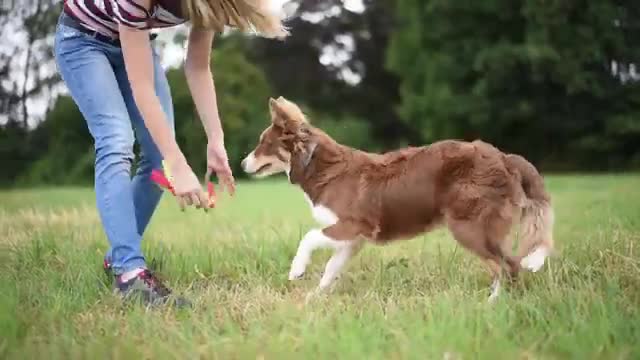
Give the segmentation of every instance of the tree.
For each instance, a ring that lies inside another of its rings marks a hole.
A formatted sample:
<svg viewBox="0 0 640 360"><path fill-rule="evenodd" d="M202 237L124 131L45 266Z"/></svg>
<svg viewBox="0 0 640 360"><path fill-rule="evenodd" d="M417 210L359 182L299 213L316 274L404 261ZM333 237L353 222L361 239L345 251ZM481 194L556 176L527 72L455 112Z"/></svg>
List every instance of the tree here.
<svg viewBox="0 0 640 360"><path fill-rule="evenodd" d="M29 166L27 171L21 173L18 182L21 186L42 184L53 185L76 184L91 184L93 180L93 166L94 162L93 141L88 131L86 123L76 104L70 96L59 96L51 110L47 114L46 119L30 132L29 142L40 150L36 153L37 157Z"/></svg>
<svg viewBox="0 0 640 360"><path fill-rule="evenodd" d="M50 106L53 96L52 87L58 83L60 79L55 68L52 49L54 31L61 8L61 2L54 0L37 0L26 2L16 2L0 9L0 36L7 40L0 49L0 93L4 96L0 97L0 107L8 120L21 122L23 127L28 127L31 114L28 110L28 102L36 98L44 98L42 102Z"/></svg>
<svg viewBox="0 0 640 360"><path fill-rule="evenodd" d="M506 150L525 154L535 162L553 167L568 166L575 168L613 168L627 164L640 153L638 103L640 83L636 80L621 81L625 68L627 78L631 77L630 71L640 59L640 50L637 45L639 33L637 7L630 2L590 1L567 2L558 0L536 1L493 0L480 2L452 2L441 0L399 0L396 8L398 24L388 51L388 67L401 78L401 103L399 110L400 118L421 133L427 141L453 137L470 139L481 138L495 143Z"/></svg>
<svg viewBox="0 0 640 360"><path fill-rule="evenodd" d="M4 1L0 7L0 36L4 39L0 48L0 131L2 142L0 149L0 158L8 159L9 163L4 165L0 181L4 184L13 182L20 173L27 169L40 151L38 144L31 141L30 127L38 123L29 109L29 103L38 100L47 107L52 103L53 88L59 81L52 59L51 44L57 18L61 8L60 2L55 0L39 0L35 1Z"/></svg>

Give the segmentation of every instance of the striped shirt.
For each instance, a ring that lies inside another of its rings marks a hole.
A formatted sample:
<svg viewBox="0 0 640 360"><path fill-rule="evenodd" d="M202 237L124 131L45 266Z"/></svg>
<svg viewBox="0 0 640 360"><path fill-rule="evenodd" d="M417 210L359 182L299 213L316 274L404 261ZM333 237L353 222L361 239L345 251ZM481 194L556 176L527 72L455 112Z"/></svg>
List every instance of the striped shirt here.
<svg viewBox="0 0 640 360"><path fill-rule="evenodd" d="M185 22L181 15L181 0L153 0L151 9L144 8L142 0L64 0L64 10L67 14L80 22L84 27L110 37L118 38L118 26L122 25L137 29L149 29L169 27L181 24Z"/></svg>

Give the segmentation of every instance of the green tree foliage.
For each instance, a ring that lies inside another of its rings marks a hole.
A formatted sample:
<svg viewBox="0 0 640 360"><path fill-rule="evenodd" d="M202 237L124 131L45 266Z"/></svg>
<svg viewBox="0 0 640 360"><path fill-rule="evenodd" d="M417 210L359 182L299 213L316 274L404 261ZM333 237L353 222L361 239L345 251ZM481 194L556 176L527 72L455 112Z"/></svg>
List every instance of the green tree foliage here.
<svg viewBox="0 0 640 360"><path fill-rule="evenodd" d="M31 141L31 128L34 124L28 104L32 100L38 100L42 103L50 104L52 92L51 88L60 80L56 72L41 71L41 67L52 64L51 38L61 6L61 2L54 0L16 1L9 0L0 2L0 36L3 40L0 49L0 159L4 160L3 169L0 173L0 184L9 184L15 181L17 176L31 166L31 161L38 157L42 150L36 142Z"/></svg>
<svg viewBox="0 0 640 360"><path fill-rule="evenodd" d="M59 96L52 110L47 115L46 120L40 123L38 127L30 133L29 142L41 149L38 159L31 165L28 171L20 176L18 183L22 185L30 185L43 184L54 185L87 183L93 180L93 154L92 139L88 131L86 123L72 98L67 96Z"/></svg>
<svg viewBox="0 0 640 360"><path fill-rule="evenodd" d="M25 170L29 167L35 156L33 149L23 140L29 137L28 130L21 126L19 122L11 121L0 127L0 158L2 161L2 171L0 171L0 185L5 186L12 184L17 174Z"/></svg>
<svg viewBox="0 0 640 360"><path fill-rule="evenodd" d="M400 88L402 100L398 110L401 118L429 141L453 137L470 139L482 138L495 143L507 150L525 154L534 161L551 167L592 168L617 168L640 157L640 81L632 79L634 66L640 66L640 16L637 4L633 2L548 0L544 1L492 0L477 2L462 2L439 0L399 0L396 8L397 26L387 54L388 65L402 80Z"/></svg>

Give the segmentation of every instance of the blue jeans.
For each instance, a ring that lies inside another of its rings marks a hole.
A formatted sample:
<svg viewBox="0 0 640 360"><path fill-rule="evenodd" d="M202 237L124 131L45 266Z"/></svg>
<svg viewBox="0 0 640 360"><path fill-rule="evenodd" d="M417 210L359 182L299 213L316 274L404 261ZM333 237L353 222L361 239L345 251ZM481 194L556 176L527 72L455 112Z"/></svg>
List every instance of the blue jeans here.
<svg viewBox="0 0 640 360"><path fill-rule="evenodd" d="M141 249L142 236L161 197L162 191L149 179L152 169L161 167L162 157L149 132L135 103L127 76L121 47L104 42L73 28L59 23L56 30L54 51L56 62L64 82L87 123L89 131L94 139L95 155L95 188L97 207L110 246L105 258L111 263L115 275L146 265ZM153 64L154 70L155 90L172 129L174 129L173 106L169 86L157 54L154 49ZM131 177L131 169L134 158L133 150L134 138L138 140L141 151L135 176Z"/></svg>

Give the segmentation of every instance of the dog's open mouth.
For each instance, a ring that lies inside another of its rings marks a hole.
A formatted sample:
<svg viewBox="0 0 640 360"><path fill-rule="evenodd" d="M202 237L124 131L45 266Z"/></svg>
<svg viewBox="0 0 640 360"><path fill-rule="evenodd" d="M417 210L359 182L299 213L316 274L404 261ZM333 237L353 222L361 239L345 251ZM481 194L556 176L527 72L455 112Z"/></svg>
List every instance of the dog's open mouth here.
<svg viewBox="0 0 640 360"><path fill-rule="evenodd" d="M271 164L270 163L266 163L258 168L254 173L254 174L259 175L267 171L271 166Z"/></svg>

